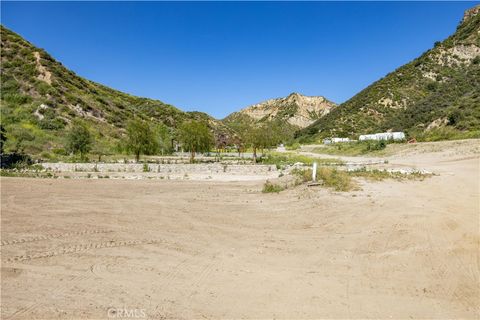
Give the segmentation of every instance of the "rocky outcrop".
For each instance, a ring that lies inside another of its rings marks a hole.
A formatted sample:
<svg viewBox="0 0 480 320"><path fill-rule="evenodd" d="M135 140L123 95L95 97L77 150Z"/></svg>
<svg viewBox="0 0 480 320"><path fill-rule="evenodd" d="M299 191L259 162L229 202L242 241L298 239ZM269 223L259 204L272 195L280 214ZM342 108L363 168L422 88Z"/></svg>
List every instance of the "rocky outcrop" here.
<svg viewBox="0 0 480 320"><path fill-rule="evenodd" d="M271 99L257 104L252 105L238 112L238 113L246 115L257 121L267 121L277 119L284 120L290 124L298 127L303 128L309 125L321 117L329 113L332 108L336 106L336 104L321 96L305 96L298 93L293 93L284 98Z"/></svg>
<svg viewBox="0 0 480 320"><path fill-rule="evenodd" d="M465 11L464 16L462 22L462 23L466 21L472 17L480 13L480 5L478 5L474 7Z"/></svg>

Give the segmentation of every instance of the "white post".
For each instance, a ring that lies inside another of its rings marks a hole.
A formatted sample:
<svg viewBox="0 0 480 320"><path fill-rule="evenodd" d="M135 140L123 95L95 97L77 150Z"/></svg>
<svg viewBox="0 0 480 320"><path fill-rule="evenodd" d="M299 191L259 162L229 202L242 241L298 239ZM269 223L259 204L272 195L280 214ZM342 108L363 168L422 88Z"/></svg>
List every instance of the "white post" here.
<svg viewBox="0 0 480 320"><path fill-rule="evenodd" d="M316 162L313 162L312 175L312 181L315 182L316 182L316 178L317 164Z"/></svg>

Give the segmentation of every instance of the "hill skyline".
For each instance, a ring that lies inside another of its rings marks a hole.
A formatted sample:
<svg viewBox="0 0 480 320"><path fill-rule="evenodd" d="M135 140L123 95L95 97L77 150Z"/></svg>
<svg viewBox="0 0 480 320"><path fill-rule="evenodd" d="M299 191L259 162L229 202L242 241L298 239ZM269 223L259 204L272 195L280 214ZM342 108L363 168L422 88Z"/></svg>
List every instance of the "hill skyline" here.
<svg viewBox="0 0 480 320"><path fill-rule="evenodd" d="M269 99L284 97L295 91L308 96L323 96L336 103L342 103L373 82L432 47L433 42L443 40L454 31L465 10L475 3L450 3L412 4L415 8L400 4L278 4L281 8L268 4L210 4L194 14L195 4L172 4L172 8L164 4L119 4L110 14L106 14L109 4L14 3L2 1L2 23L37 46L43 48L68 68L83 77L133 95L158 99L186 111L203 111L219 119L250 105ZM107 26L110 20L124 17L130 9L132 13L129 19L123 19L124 25ZM175 20L181 19L172 28L185 25L175 32L158 28ZM139 22L134 15L148 9L153 12L144 16L144 22ZM30 17L37 14L43 15L42 24ZM201 28L194 25L207 19L211 21ZM374 15L380 15L375 24L367 21ZM244 27L240 22L246 17L251 25ZM152 23L159 16L166 18L159 24ZM97 10L87 13L93 5ZM184 17L191 17L191 22L185 21ZM70 13L65 15L57 15L62 12Z"/></svg>

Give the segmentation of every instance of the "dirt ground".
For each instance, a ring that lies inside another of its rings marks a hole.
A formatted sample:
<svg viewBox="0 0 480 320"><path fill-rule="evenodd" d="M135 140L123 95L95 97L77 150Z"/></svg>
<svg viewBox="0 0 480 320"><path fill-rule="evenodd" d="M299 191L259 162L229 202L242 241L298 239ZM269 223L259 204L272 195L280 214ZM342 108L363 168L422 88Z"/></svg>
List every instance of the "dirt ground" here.
<svg viewBox="0 0 480 320"><path fill-rule="evenodd" d="M361 182L362 190L345 193L335 193L320 187L299 187L276 194L261 194L262 182L175 181L159 180L70 180L1 178L1 234L2 238L1 319L33 319L186 318L190 319L275 318L305 319L386 318L400 319L417 318L476 318L480 317L479 256L480 155L478 139L466 143L448 144L438 149L427 147L391 156L390 163L430 170L437 175L422 181Z"/></svg>

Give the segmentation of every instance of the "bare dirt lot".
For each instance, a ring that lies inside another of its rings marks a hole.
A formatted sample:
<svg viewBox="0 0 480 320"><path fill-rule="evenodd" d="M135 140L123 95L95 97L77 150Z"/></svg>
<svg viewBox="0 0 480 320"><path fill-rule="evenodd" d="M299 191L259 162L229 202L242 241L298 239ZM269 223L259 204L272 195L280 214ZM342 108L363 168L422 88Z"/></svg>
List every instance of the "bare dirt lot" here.
<svg viewBox="0 0 480 320"><path fill-rule="evenodd" d="M1 319L42 319L73 318L105 319L125 316L125 310L138 316L159 319L178 318L215 319L238 318L396 318L476 318L480 317L479 258L479 164L478 141L450 145L437 150L419 149L390 158L392 164L419 166L438 174L423 181L406 181L362 182L362 191L335 193L320 187L301 186L275 194L261 194L262 181L241 182L142 180L70 180L1 178L1 234L2 238Z"/></svg>

